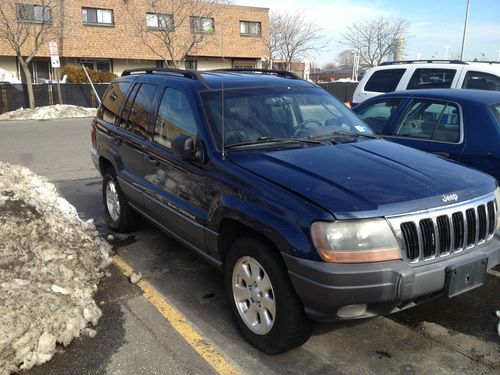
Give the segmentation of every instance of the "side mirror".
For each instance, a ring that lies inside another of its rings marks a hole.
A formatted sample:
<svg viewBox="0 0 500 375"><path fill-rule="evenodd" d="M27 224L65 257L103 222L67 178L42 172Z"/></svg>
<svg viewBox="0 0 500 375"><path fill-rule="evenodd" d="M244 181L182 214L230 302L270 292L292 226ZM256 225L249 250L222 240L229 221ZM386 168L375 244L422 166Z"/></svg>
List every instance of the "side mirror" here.
<svg viewBox="0 0 500 375"><path fill-rule="evenodd" d="M201 151L195 149L195 143L192 137L186 135L180 134L174 138L171 142L171 148L174 154L178 155L182 160L189 161L202 161L203 157Z"/></svg>

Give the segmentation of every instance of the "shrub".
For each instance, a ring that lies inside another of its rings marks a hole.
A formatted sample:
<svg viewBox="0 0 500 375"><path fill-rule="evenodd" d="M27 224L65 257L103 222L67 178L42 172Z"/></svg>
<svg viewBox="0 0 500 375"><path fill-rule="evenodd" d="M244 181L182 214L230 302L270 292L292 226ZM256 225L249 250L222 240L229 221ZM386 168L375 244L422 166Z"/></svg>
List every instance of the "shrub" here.
<svg viewBox="0 0 500 375"><path fill-rule="evenodd" d="M67 65L63 67L61 72L62 76L66 75L68 76L67 83L87 83L87 78L83 69L82 66L76 65ZM112 81L116 76L115 74L108 72L98 71L88 68L87 67L87 71L93 83L108 83Z"/></svg>

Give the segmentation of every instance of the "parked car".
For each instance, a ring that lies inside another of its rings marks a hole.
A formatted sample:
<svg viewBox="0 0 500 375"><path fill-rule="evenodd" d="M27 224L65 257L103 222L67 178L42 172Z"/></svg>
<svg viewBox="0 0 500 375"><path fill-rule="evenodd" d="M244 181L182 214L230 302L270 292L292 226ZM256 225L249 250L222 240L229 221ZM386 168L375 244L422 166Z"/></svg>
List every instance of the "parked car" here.
<svg viewBox="0 0 500 375"><path fill-rule="evenodd" d="M500 180L500 92L491 92L478 90L431 89L427 90L413 90L397 92L386 94L369 99L352 110L376 133L391 141L449 158L489 174Z"/></svg>
<svg viewBox="0 0 500 375"><path fill-rule="evenodd" d="M367 71L357 86L352 99L352 108L368 99L384 93L396 91L416 89L445 88L452 88L475 89L494 91L500 91L500 62L467 62L456 60L417 60L415 61L401 61L384 63Z"/></svg>
<svg viewBox="0 0 500 375"><path fill-rule="evenodd" d="M300 345L308 339L311 327L310 320L327 321L361 318L397 312L441 294L451 297L479 286L484 282L486 271L500 263L499 189L496 180L490 176L420 151L380 139L344 105L322 89L287 72L263 70L232 70L201 72L152 68L126 71L109 85L91 129L91 154L96 167L103 176L103 201L109 226L118 233L135 229L140 215L222 270L229 303L239 330L249 342L267 353L278 353Z"/></svg>

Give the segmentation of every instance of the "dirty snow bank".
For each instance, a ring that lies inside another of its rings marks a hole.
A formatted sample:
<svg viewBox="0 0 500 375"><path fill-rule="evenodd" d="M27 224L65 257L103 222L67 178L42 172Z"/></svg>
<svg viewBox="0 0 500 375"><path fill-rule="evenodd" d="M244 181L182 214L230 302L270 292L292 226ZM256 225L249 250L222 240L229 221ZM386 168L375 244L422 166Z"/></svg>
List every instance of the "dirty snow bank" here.
<svg viewBox="0 0 500 375"><path fill-rule="evenodd" d="M0 116L0 120L45 120L50 119L71 118L92 117L96 115L96 108L88 108L79 106L59 104L50 106L38 107L33 110L21 108L17 110L5 113Z"/></svg>
<svg viewBox="0 0 500 375"><path fill-rule="evenodd" d="M110 246L98 236L92 221L83 222L78 216L75 208L58 195L54 186L25 168L0 162L0 375L32 367L50 360L55 352L57 343L65 346L82 334L95 335L94 327L102 314L93 298L99 280L103 275L103 271L110 263Z"/></svg>

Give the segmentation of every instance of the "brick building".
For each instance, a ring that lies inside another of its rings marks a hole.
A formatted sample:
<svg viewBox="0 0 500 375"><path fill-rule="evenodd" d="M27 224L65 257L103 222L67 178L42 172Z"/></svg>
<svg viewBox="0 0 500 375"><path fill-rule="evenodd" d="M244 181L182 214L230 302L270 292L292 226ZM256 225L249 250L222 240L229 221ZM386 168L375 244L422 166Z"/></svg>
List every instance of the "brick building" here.
<svg viewBox="0 0 500 375"><path fill-rule="evenodd" d="M82 63L97 70L109 71L119 75L125 68L137 68L149 66L159 66L163 64L161 58L143 43L137 35L134 20L142 19L149 32L153 33L162 27L170 27L169 23L176 15L152 13L146 0L61 0L61 6L54 8L50 16L53 20L53 25L62 35L54 40L58 43L61 65ZM216 10L207 17L194 14L190 17L190 21L177 26L171 34L178 42L189 38L191 33L204 33L203 42L187 56L185 68L202 70L218 68L239 67L261 67L262 60L266 55L265 39L268 35L269 17L267 8L230 5L217 5ZM14 51L0 40L0 81L9 80L9 77L19 80L21 76ZM36 83L51 78L51 72L48 45L41 48L32 63L33 79ZM36 0L0 0L25 4L37 8ZM160 43L151 38L154 49L162 48ZM32 22L36 22L37 12L35 8ZM127 9L133 9L133 17Z"/></svg>

